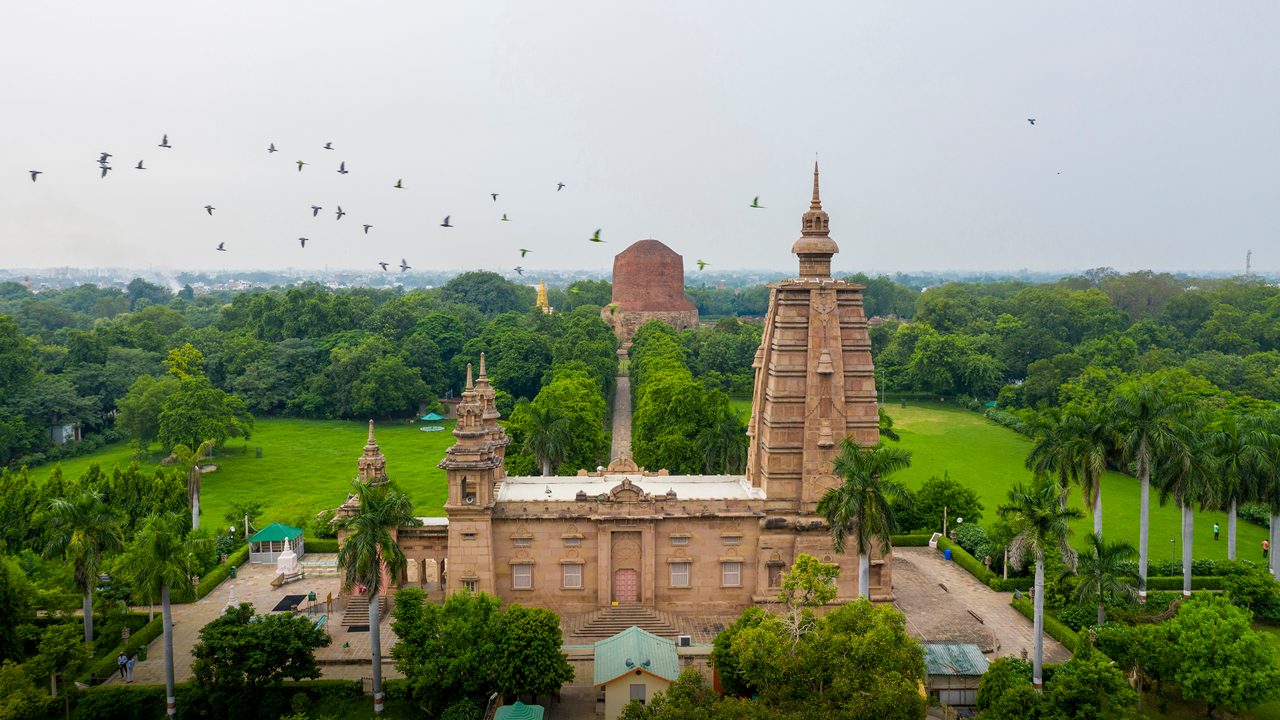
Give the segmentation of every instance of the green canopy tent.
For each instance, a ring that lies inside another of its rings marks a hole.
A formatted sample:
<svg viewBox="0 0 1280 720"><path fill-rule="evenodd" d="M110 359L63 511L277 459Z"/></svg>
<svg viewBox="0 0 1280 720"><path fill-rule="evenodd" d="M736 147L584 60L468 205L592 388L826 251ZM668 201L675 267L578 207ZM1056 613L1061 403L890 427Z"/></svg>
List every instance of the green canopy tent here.
<svg viewBox="0 0 1280 720"><path fill-rule="evenodd" d="M276 522L267 526L249 538L250 548L250 563L275 563L284 549L285 541L288 540L294 553L300 558L304 556L304 535L303 530Z"/></svg>
<svg viewBox="0 0 1280 720"><path fill-rule="evenodd" d="M494 715L494 720L542 720L544 715L544 708L539 705L526 705L517 700L514 704L501 706L496 711Z"/></svg>
<svg viewBox="0 0 1280 720"><path fill-rule="evenodd" d="M444 416L438 414L434 412L432 412L425 415L420 418L423 421L436 421L445 420Z"/></svg>

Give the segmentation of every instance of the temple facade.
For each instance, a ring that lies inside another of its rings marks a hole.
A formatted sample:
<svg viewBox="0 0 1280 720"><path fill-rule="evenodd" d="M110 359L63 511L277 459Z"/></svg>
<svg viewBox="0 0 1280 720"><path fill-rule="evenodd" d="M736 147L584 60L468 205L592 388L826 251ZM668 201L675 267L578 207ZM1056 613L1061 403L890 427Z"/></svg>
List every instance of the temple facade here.
<svg viewBox="0 0 1280 720"><path fill-rule="evenodd" d="M828 527L815 508L824 492L838 483L831 466L843 438L868 447L879 441L876 391L861 286L831 277L831 258L839 249L829 235L829 217L822 209L816 164L811 205L802 220L802 235L792 248L799 260L798 276L773 284L762 342L755 359L755 387L745 476L678 476L638 467L624 454L606 468L583 470L571 477L509 477L503 466L507 443L482 356L476 377L469 371L454 433L457 440L440 463L448 481L447 517L420 528L401 528L399 538L412 567L404 580L448 590L463 588L487 592L507 601L549 607L563 614L634 604L672 613L737 613L749 605L776 600L782 579L800 552L839 566L838 597L843 602L859 596L859 575L855 548L839 555L833 551ZM893 599L890 564L877 549L871 556L868 591L874 601ZM385 478L385 469L366 450L360 475Z"/></svg>

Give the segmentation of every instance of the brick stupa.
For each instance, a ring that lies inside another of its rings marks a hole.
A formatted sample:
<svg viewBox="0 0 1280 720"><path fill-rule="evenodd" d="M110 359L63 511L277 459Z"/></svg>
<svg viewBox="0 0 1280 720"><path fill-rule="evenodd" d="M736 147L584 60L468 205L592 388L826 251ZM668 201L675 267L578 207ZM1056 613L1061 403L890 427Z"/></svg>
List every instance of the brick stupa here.
<svg viewBox="0 0 1280 720"><path fill-rule="evenodd" d="M612 303L602 310L601 318L613 328L624 351L630 347L632 338L639 327L651 320L657 319L679 330L696 327L698 315L696 307L684 294L684 269L682 256L658 240L650 238L636 242L615 257L612 279Z"/></svg>

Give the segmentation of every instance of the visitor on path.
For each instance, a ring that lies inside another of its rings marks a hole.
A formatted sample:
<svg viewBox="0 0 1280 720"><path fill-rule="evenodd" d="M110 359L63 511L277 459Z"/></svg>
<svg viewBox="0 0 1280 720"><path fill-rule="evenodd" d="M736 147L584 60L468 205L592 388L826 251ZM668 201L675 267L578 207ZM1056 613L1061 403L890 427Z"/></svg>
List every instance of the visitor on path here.
<svg viewBox="0 0 1280 720"><path fill-rule="evenodd" d="M134 679L134 671L137 660L136 656L128 658L126 665L126 683L132 683Z"/></svg>
<svg viewBox="0 0 1280 720"><path fill-rule="evenodd" d="M1264 559L1268 558L1269 550L1269 541L1265 539L1261 541L1262 550L1262 554Z"/></svg>
<svg viewBox="0 0 1280 720"><path fill-rule="evenodd" d="M122 651L117 658L117 663L119 675L122 679L126 677L126 667L128 659Z"/></svg>
<svg viewBox="0 0 1280 720"><path fill-rule="evenodd" d="M1213 525L1213 529L1214 541L1219 541L1220 526L1216 521Z"/></svg>

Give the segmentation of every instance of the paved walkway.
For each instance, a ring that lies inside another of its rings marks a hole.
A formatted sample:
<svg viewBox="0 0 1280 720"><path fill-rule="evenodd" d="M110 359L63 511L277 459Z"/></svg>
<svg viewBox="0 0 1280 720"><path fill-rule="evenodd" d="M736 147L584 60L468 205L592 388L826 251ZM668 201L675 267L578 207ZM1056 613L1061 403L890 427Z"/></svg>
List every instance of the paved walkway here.
<svg viewBox="0 0 1280 720"><path fill-rule="evenodd" d="M610 459L617 459L622 453L631 454L631 433L632 407L629 376L619 375L616 379L616 384L612 424L612 443Z"/></svg>
<svg viewBox="0 0 1280 720"><path fill-rule="evenodd" d="M893 578L896 606L906 615L910 632L928 642L973 642L996 656L1019 656L1024 649L1030 654L1033 646L1033 623L1010 606L1011 594L993 591L955 563L944 560L941 550L927 547L904 547L893 550ZM1064 662L1071 656L1064 646L1046 634L1044 641L1044 662Z"/></svg>

